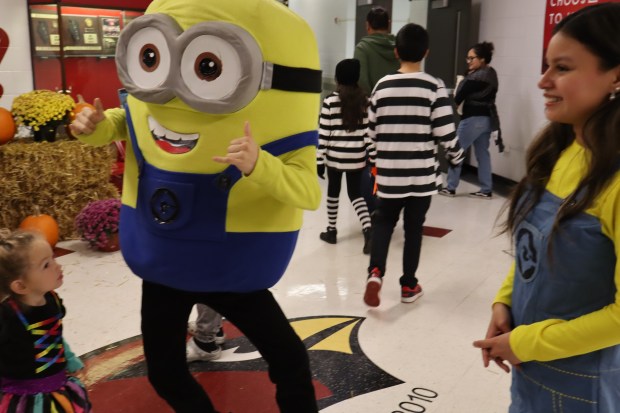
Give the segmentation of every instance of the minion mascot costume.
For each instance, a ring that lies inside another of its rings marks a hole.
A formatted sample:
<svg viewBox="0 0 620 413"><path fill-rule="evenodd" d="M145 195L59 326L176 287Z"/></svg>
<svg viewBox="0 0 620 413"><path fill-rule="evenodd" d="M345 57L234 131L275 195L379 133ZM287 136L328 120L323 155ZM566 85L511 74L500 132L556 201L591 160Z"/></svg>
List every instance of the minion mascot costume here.
<svg viewBox="0 0 620 413"><path fill-rule="evenodd" d="M302 209L317 209L320 202L315 156L321 80L317 47L312 31L305 22L276 0L154 0L144 15L134 20L123 30L117 48L117 68L122 83L128 94L122 108L103 111L100 100L95 101L96 110L82 111L71 126L80 139L89 144L103 145L120 138L128 141L120 232L122 253L131 270L143 279L142 328L149 380L160 396L177 412L197 413L216 412L208 396L188 371L185 356L186 323L194 303L205 303L231 321L256 347L269 365L269 376L276 385L276 399L282 413L318 412L306 349L268 289L281 278L291 258L302 221Z"/></svg>

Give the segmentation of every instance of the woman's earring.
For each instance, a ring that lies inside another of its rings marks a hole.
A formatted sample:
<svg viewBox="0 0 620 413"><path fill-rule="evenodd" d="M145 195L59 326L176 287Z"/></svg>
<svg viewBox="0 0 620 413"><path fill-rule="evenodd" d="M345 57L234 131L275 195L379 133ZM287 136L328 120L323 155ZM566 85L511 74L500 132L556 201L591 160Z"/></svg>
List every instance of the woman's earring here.
<svg viewBox="0 0 620 413"><path fill-rule="evenodd" d="M612 101L616 98L616 94L620 92L620 87L616 87L611 93L609 97L609 100Z"/></svg>

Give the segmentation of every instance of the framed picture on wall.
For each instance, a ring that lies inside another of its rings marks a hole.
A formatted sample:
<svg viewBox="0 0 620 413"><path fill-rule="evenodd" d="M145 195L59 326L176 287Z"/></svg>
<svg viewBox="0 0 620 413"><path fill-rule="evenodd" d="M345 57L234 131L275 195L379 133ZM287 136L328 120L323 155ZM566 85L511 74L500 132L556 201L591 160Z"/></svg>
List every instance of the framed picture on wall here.
<svg viewBox="0 0 620 413"><path fill-rule="evenodd" d="M121 22L119 17L102 16L100 19L102 38L102 54L107 55L114 55L116 48L121 29Z"/></svg>
<svg viewBox="0 0 620 413"><path fill-rule="evenodd" d="M57 13L34 11L31 14L31 36L34 49L35 55L41 57L58 57L60 50L60 41L58 19Z"/></svg>
<svg viewBox="0 0 620 413"><path fill-rule="evenodd" d="M102 39L100 33L99 20L98 16L78 15L69 15L62 15L64 51L68 55L99 55L102 51Z"/></svg>

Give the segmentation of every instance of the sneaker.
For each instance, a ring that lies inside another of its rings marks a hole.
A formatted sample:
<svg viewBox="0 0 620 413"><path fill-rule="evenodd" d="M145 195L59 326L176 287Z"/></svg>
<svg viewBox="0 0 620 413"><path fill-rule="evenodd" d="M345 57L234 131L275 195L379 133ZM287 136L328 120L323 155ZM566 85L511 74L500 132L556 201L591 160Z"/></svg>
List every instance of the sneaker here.
<svg viewBox="0 0 620 413"><path fill-rule="evenodd" d="M401 286L401 302L406 303L411 303L415 301L423 295L423 291L419 283L413 288L406 286Z"/></svg>
<svg viewBox="0 0 620 413"><path fill-rule="evenodd" d="M215 339L215 343L219 345L223 345L225 342L226 336L222 327L220 327L216 334ZM188 323L188 334L194 337L197 331L197 325L196 321L191 321L189 322Z"/></svg>
<svg viewBox="0 0 620 413"><path fill-rule="evenodd" d="M197 329L197 325L196 321L189 321L188 324L187 330L189 335L194 336L196 333Z"/></svg>
<svg viewBox="0 0 620 413"><path fill-rule="evenodd" d="M337 229L329 227L328 226L326 230L327 231L320 233L320 239L330 244L336 244L337 242Z"/></svg>
<svg viewBox="0 0 620 413"><path fill-rule="evenodd" d="M207 343L201 343L205 346L206 350L201 349L196 342L194 338L192 338L187 342L186 351L186 356L187 362L202 361L210 361L220 359L222 351L220 347L215 342L215 341Z"/></svg>
<svg viewBox="0 0 620 413"><path fill-rule="evenodd" d="M369 255L371 250L371 228L369 227L365 229L363 229L364 243L363 250L363 254Z"/></svg>
<svg viewBox="0 0 620 413"><path fill-rule="evenodd" d="M381 273L379 269L375 267L371 271L367 279L366 286L364 297L364 301L368 306L372 307L376 307L380 305L380 300L379 293L381 289L382 283Z"/></svg>
<svg viewBox="0 0 620 413"><path fill-rule="evenodd" d="M492 199L492 193L489 192L489 193L478 191L480 192L470 193L469 196L473 198L485 199L489 200Z"/></svg>
<svg viewBox="0 0 620 413"><path fill-rule="evenodd" d="M226 337L226 336L222 327L221 326L216 334L215 341L215 343L219 345L223 345L225 343Z"/></svg>
<svg viewBox="0 0 620 413"><path fill-rule="evenodd" d="M439 190L438 194L441 195L449 197L455 197L455 190L450 190L446 188L441 188L443 189Z"/></svg>

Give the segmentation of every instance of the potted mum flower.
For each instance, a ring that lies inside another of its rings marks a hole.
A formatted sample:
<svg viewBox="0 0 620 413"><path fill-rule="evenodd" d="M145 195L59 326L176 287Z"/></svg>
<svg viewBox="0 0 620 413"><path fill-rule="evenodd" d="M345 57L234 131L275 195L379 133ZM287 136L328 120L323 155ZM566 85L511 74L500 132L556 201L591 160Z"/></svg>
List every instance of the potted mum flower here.
<svg viewBox="0 0 620 413"><path fill-rule="evenodd" d="M120 210L121 203L120 199L113 198L111 199L99 200L88 203L77 216L75 220L76 228L82 239L89 242L90 247L103 251L117 251L120 247L118 239L118 234Z"/></svg>
<svg viewBox="0 0 620 413"><path fill-rule="evenodd" d="M60 125L68 123L70 113L75 108L75 102L71 96L49 90L42 89L28 92L18 96L14 99L11 111L15 119L17 126L24 125L31 128L36 142L46 141L53 142L56 136L56 130Z"/></svg>

